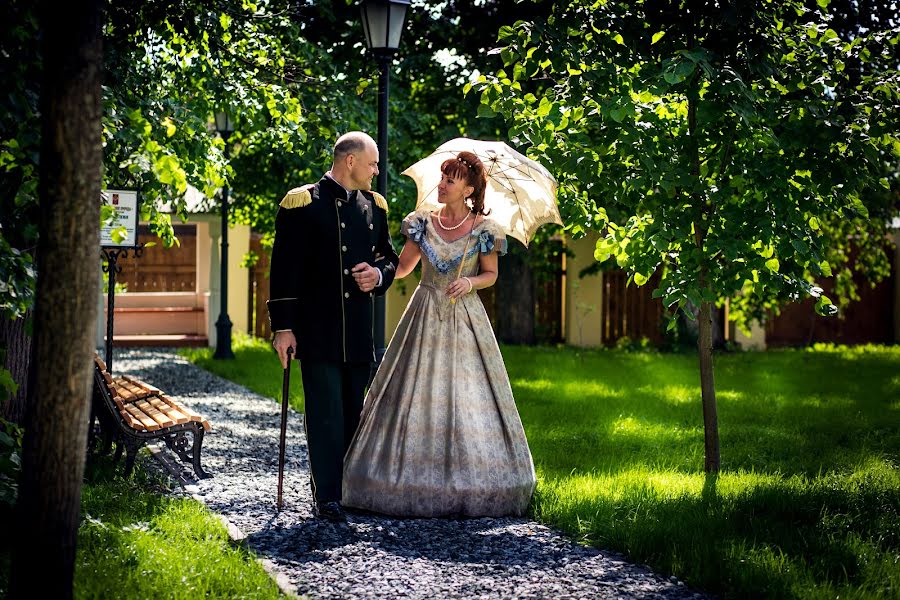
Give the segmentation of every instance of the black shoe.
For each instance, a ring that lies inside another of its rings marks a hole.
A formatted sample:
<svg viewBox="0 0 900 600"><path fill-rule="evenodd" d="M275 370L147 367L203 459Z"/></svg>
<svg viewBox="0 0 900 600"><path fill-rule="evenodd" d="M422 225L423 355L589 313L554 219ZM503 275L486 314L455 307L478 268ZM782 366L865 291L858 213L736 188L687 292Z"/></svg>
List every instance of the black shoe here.
<svg viewBox="0 0 900 600"><path fill-rule="evenodd" d="M320 502L316 502L314 502L313 513L315 517L327 520L331 522L347 522L346 514L338 501Z"/></svg>

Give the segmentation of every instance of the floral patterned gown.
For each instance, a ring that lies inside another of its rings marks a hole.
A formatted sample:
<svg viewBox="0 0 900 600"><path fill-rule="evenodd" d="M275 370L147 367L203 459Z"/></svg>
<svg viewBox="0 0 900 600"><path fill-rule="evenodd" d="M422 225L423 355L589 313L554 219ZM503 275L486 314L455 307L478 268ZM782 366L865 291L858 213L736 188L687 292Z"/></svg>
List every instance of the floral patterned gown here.
<svg viewBox="0 0 900 600"><path fill-rule="evenodd" d="M462 276L477 275L479 253L506 252L506 238L494 221L480 217L472 231L449 243L438 236L428 210L413 212L404 219L401 232L419 245L422 256L422 279L409 302L366 397L361 422L344 461L343 505L392 515L418 517L523 515L536 485L534 467L505 367L488 317L477 293L467 294L452 304L443 291L457 276L462 259Z"/></svg>

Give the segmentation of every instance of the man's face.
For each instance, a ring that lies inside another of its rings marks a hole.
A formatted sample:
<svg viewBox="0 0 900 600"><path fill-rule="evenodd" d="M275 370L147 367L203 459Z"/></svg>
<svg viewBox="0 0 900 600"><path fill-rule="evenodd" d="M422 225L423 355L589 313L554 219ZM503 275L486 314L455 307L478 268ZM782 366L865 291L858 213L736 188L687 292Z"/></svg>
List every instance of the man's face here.
<svg viewBox="0 0 900 600"><path fill-rule="evenodd" d="M349 175L355 189L370 190L373 178L379 173L378 165L379 159L379 153L377 147L373 144L368 144L364 149L358 153L352 155L353 158Z"/></svg>

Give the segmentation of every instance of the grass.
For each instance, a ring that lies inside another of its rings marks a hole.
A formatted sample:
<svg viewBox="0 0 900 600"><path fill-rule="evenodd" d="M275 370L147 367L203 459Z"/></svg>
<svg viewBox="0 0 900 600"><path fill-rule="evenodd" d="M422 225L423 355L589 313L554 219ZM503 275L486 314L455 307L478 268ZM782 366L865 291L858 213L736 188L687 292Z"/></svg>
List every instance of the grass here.
<svg viewBox="0 0 900 600"><path fill-rule="evenodd" d="M215 597L242 598L277 598L281 596L277 586L249 552L231 546L224 524L199 501L162 495L161 483L152 479L145 471L140 471L130 480L112 476L111 465L92 464L82 496L82 524L79 530L79 543L75 580L75 595L79 598L115 597L140 599L154 597L178 598ZM121 474L121 463L115 472Z"/></svg>
<svg viewBox="0 0 900 600"><path fill-rule="evenodd" d="M284 371L271 344L259 338L255 338L239 332L234 332L232 348L236 360L217 360L212 358L214 351L210 348L181 348L179 353L195 364L217 375L236 382L261 395L281 401ZM290 405L298 411L303 412L303 391L299 369L295 360L291 370L290 385Z"/></svg>
<svg viewBox="0 0 900 600"><path fill-rule="evenodd" d="M716 355L716 376L723 471L715 478L703 474L703 437L697 359L690 355L551 348L503 347L504 356L540 479L531 510L538 519L566 530L585 543L616 550L701 589L733 598L899 598L900 592L900 347L818 348L806 350ZM185 351L194 362L272 398L279 398L282 371L268 343L243 338L235 346L235 362L212 361L207 349ZM292 404L302 410L299 376L293 376Z"/></svg>
<svg viewBox="0 0 900 600"><path fill-rule="evenodd" d="M82 494L82 521L79 528L74 589L75 598L107 598L142 600L148 598L187 599L201 597L226 598L280 598L281 594L274 582L248 551L230 546L226 528L203 504L194 500L167 496L162 482L152 477L138 465L132 478L125 480L121 477L122 462L114 469L108 456L89 462ZM5 586L10 557L15 545L3 543L0 547L0 560L4 573L0 574L0 593Z"/></svg>
<svg viewBox="0 0 900 600"><path fill-rule="evenodd" d="M562 350L508 347L504 355L539 474L539 487L532 507L537 518L567 530L588 543L617 550L705 590L737 598L897 598L900 594L900 472L897 468L900 445L900 348L827 349L720 355L715 358L723 470L717 478L703 474L703 436L696 357L685 355Z"/></svg>

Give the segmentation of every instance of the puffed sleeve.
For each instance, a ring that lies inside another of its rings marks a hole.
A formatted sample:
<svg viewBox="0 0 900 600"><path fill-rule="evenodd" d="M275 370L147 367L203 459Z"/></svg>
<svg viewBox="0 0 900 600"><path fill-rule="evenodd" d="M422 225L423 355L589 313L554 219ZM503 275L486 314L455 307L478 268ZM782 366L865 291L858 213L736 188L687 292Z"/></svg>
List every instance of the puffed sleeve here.
<svg viewBox="0 0 900 600"><path fill-rule="evenodd" d="M508 249L506 233L493 221L487 218L481 228L474 231L472 234L476 236L476 244L480 253L485 254L489 254L495 251L501 256L506 254Z"/></svg>
<svg viewBox="0 0 900 600"><path fill-rule="evenodd" d="M427 212L423 211L415 211L408 214L401 223L401 234L419 244L425 238L427 222Z"/></svg>

